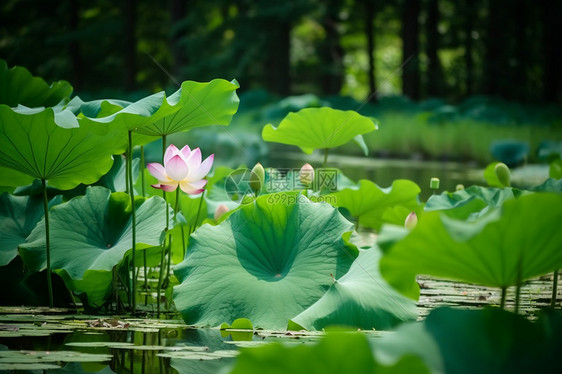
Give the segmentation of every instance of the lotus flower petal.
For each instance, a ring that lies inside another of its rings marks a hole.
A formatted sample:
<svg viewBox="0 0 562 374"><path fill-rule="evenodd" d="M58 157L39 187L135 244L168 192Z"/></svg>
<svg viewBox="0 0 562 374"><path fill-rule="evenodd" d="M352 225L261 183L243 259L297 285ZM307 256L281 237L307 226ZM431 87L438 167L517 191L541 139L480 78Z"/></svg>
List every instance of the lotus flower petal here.
<svg viewBox="0 0 562 374"><path fill-rule="evenodd" d="M200 165L197 169L190 169L189 178L191 180L197 180L201 179L206 176L209 172L212 166L214 159L214 154L205 159Z"/></svg>
<svg viewBox="0 0 562 374"><path fill-rule="evenodd" d="M164 181L169 180L165 169L161 164L155 163L149 163L148 165L147 163L147 168L150 174L154 177L160 181Z"/></svg>
<svg viewBox="0 0 562 374"><path fill-rule="evenodd" d="M187 177L189 170L188 166L182 158L178 155L174 155L168 162L165 167L167 175L173 180L178 181L182 180Z"/></svg>
<svg viewBox="0 0 562 374"><path fill-rule="evenodd" d="M173 144L170 144L167 149L164 155L164 165L168 165L167 164L172 157L176 155L180 152L177 147Z"/></svg>

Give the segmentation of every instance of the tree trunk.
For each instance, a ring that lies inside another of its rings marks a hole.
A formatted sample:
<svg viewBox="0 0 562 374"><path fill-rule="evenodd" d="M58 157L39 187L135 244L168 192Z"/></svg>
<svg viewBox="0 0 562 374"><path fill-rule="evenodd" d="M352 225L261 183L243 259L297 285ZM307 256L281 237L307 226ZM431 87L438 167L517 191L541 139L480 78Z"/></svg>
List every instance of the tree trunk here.
<svg viewBox="0 0 562 374"><path fill-rule="evenodd" d="M124 21L125 23L124 34L124 86L127 91L131 91L135 89L136 85L136 54L137 50L136 45L136 0L125 0L123 14L124 12Z"/></svg>
<svg viewBox="0 0 562 374"><path fill-rule="evenodd" d="M403 3L402 18L402 39L403 43L402 64L402 91L404 95L414 100L419 100L420 96L420 79L419 60L418 56L419 52L419 24L418 20L420 11L420 0L411 0Z"/></svg>
<svg viewBox="0 0 562 374"><path fill-rule="evenodd" d="M83 88L83 82L84 72L80 50L80 45L78 40L74 38L71 42L69 46L69 51L72 65L73 77L72 83L75 90L77 91ZM79 13L79 0L71 0L69 14L70 12L70 29L72 34L76 36L78 28L80 18Z"/></svg>
<svg viewBox="0 0 562 374"><path fill-rule="evenodd" d="M375 7L374 0L364 0L365 20L365 31L367 43L366 50L367 48L368 62L368 72L367 70L369 87L368 101L375 102L377 101L376 92L375 60L375 48L374 29Z"/></svg>
<svg viewBox="0 0 562 374"><path fill-rule="evenodd" d="M438 56L439 42L438 21L439 17L438 0L428 0L428 11L426 27L427 43L426 48L426 52L428 60L427 73L427 94L430 96L436 97L443 94L443 82L442 67Z"/></svg>
<svg viewBox="0 0 562 374"><path fill-rule="evenodd" d="M323 64L322 85L322 92L325 94L339 94L343 84L344 69L343 68L343 58L344 52L339 40L339 33L337 29L339 21L339 14L342 4L342 0L327 0L325 7L325 13L322 21L322 25L326 33L324 42L321 44L319 54Z"/></svg>
<svg viewBox="0 0 562 374"><path fill-rule="evenodd" d="M474 43L472 34L474 29L474 25L475 15L474 9L470 4L464 8L465 22L465 51L464 55L465 71L465 90L466 90L465 94L468 96L474 94L474 61L473 57Z"/></svg>
<svg viewBox="0 0 562 374"><path fill-rule="evenodd" d="M265 62L265 71L268 89L273 92L285 96L290 95L291 91L290 68L290 38L291 26L290 21L282 20L272 20L270 24L270 38L271 42L267 44L268 52Z"/></svg>
<svg viewBox="0 0 562 374"><path fill-rule="evenodd" d="M183 68L187 65L188 61L187 55L185 49L181 44L181 40L185 32L185 28L181 24L186 15L187 5L187 0L171 0L170 5L171 20L172 24L171 47L173 61L172 62L172 74L179 82L183 81L182 72Z"/></svg>
<svg viewBox="0 0 562 374"><path fill-rule="evenodd" d="M560 2L552 1L544 1L543 3L543 51L545 57L543 79L543 99L547 102L557 103L562 104L562 73L561 69L562 63L562 26L560 22L560 14L562 14L562 6Z"/></svg>

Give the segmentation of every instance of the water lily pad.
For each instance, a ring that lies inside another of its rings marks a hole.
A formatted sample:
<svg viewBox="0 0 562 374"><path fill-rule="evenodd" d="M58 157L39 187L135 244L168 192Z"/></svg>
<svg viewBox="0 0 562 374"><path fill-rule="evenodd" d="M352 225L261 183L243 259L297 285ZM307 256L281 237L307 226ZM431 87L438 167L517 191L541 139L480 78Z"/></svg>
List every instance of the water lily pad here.
<svg viewBox="0 0 562 374"><path fill-rule="evenodd" d="M415 274L425 274L489 286L504 287L516 285L519 279L523 281L532 277L542 275L562 267L562 231L559 227L562 217L562 195L549 193L536 193L507 201L498 209L472 222L455 220L439 212L427 212L412 232L389 249L381 260L381 272L391 285L406 295L416 299L420 293L415 282Z"/></svg>
<svg viewBox="0 0 562 374"><path fill-rule="evenodd" d="M64 99L68 98L72 94L73 88L67 81L57 81L49 85L40 77L33 76L26 68L19 66L15 66L9 69L5 60L0 59L0 104L5 104L11 107L15 107L19 104L31 107L45 107L54 106Z"/></svg>
<svg viewBox="0 0 562 374"><path fill-rule="evenodd" d="M217 226L203 225L190 238L186 259L173 270L182 284L174 288L174 300L186 323L202 326L217 326L226 321L231 321L237 318L249 318L256 327L279 329L286 328L288 319L298 314L319 299L330 286L333 277L339 277L346 273L357 253L357 249L346 241L352 226L336 209L325 203L312 203L296 194L283 201L298 201L292 204L282 204L283 200L271 201L271 195L264 195L234 212ZM318 228L322 228L322 235L318 235Z"/></svg>
<svg viewBox="0 0 562 374"><path fill-rule="evenodd" d="M0 196L0 266L7 265L11 260L17 256L17 248L19 244L24 243L26 239L43 215L44 211L42 198L25 196L22 197L14 196L5 193ZM49 205L52 206L58 204L62 201L62 197L58 196L50 201Z"/></svg>
<svg viewBox="0 0 562 374"><path fill-rule="evenodd" d="M159 136L172 134L177 132L189 130L193 128L212 125L226 125L230 124L232 117L238 109L239 101L236 91L239 87L239 83L234 80L231 82L221 79L215 79L209 82L203 83L191 81L187 81L183 82L181 88L169 97L170 101L178 102L179 110L173 114L158 120L146 126L140 127L136 130L137 133L154 136Z"/></svg>
<svg viewBox="0 0 562 374"><path fill-rule="evenodd" d="M360 225L378 230L385 223L403 224L405 219L409 213L420 209L419 196L421 190L418 185L411 181L407 180L395 180L389 188L382 188L368 180L359 180L359 188L347 188L333 194L329 195L335 197L336 201L333 205L347 209L352 216L357 219ZM400 210L392 210L398 207L405 208Z"/></svg>
<svg viewBox="0 0 562 374"><path fill-rule="evenodd" d="M377 247L359 252L359 256L352 265L348 273L334 282L330 288L322 298L310 307L292 319L289 328L294 329L320 330L331 325L339 325L365 329L387 330L400 322L417 319L416 304L390 287L379 273L378 264L381 254Z"/></svg>
<svg viewBox="0 0 562 374"><path fill-rule="evenodd" d="M55 108L29 108L23 107L11 108L5 105L0 105L0 166L11 168L35 178L48 180L51 186L63 190L72 189L81 183L90 184L95 182L110 169L113 163L112 156L122 144L122 140L110 133L97 135L92 132L91 126L78 126L78 122L74 114L69 109Z"/></svg>
<svg viewBox="0 0 562 374"><path fill-rule="evenodd" d="M425 211L430 211L443 210L451 217L459 219L472 220L477 218L488 212L492 208L496 208L500 206L507 200L515 198L525 194L525 191L512 188L495 188L476 186L471 186L469 188L454 192L444 192L440 195L434 195L429 198L424 208Z"/></svg>
<svg viewBox="0 0 562 374"><path fill-rule="evenodd" d="M310 154L316 149L327 149L337 147L344 144L357 137L377 129L377 122L373 118L365 117L353 111L343 111L334 109L327 107L321 108L306 108L294 113L289 113L281 122L277 128L269 124L264 127L262 132L262 136L265 141L293 145L300 147L304 153ZM362 144L357 138L358 144Z"/></svg>
<svg viewBox="0 0 562 374"><path fill-rule="evenodd" d="M50 218L51 240L51 267L62 277L69 288L76 292L85 294L88 304L93 307L102 305L111 289L112 273L113 267L120 263L130 250L132 229L130 199L128 195L118 192L112 194L108 189L101 187L88 187L85 196L75 198L52 209ZM140 197L136 198L137 250L150 250L159 246L165 225L165 210L166 204L162 198L155 196L147 199ZM29 268L37 271L45 268L44 245L45 247L44 221L41 221L28 238L28 243L20 245L20 255ZM139 262L143 256L139 256Z"/></svg>

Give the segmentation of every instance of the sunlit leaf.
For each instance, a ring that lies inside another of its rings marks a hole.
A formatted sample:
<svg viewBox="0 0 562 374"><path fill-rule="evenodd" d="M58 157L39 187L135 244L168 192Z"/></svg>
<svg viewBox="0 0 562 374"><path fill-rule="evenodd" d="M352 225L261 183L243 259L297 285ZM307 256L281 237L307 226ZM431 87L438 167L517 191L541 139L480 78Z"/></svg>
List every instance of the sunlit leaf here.
<svg viewBox="0 0 562 374"><path fill-rule="evenodd" d="M111 194L110 190L102 187L88 187L85 196L76 198L52 208L50 212L51 254L51 267L60 275L71 290L85 295L90 306L100 306L105 300L111 288L112 272L113 267L120 263L131 249L132 228L130 199L128 195L119 192ZM147 199L138 196L136 200L136 246L138 253L139 267L142 250L159 251L165 223L165 203L162 198L154 197ZM45 246L44 221L42 220L29 236L28 243L20 245L20 253L27 266L33 270L42 270L45 266Z"/></svg>
<svg viewBox="0 0 562 374"><path fill-rule="evenodd" d="M405 320L415 320L417 316L417 310L414 302L400 294L387 284L380 274L378 263L381 256L379 249L375 247L361 252L350 268L349 272L332 284L330 288L322 298L310 307L290 320L299 326L308 330L320 330L331 325L341 325L370 330L370 329L383 330L388 329Z"/></svg>
<svg viewBox="0 0 562 374"><path fill-rule="evenodd" d="M256 327L279 329L287 326L288 320L301 312L318 300L330 286L333 277L339 277L346 273L358 250L341 236L352 229L352 224L343 218L336 209L327 204L310 203L306 198L294 199L292 204L270 201L271 195L265 195L234 212L217 226L203 225L191 236L185 260L173 270L181 283L174 291L174 302L187 323L202 326L213 326L242 317L250 319ZM322 228L322 235L318 235L318 228Z"/></svg>
<svg viewBox="0 0 562 374"><path fill-rule="evenodd" d="M239 101L236 91L239 87L238 82L234 81L230 82L222 79L216 79L209 82L203 83L191 81L187 81L183 82L181 88L169 97L169 101L178 102L179 110L172 115L166 116L147 126L140 127L135 131L140 134L155 136L169 135L177 132L189 130L193 128L212 125L226 125L230 124L232 117L238 109Z"/></svg>
<svg viewBox="0 0 562 374"><path fill-rule="evenodd" d="M333 205L347 209L352 216L358 220L360 225L378 230L384 222L398 224L403 224L405 219L409 213L421 209L418 196L421 191L418 185L411 181L407 180L395 180L390 188L382 188L368 180L361 180L359 183L359 188L347 188L330 195L336 199ZM400 206L406 209L389 214L385 217L387 210Z"/></svg>
<svg viewBox="0 0 562 374"><path fill-rule="evenodd" d="M344 144L360 135L376 130L377 126L376 120L361 115L353 111L343 111L334 109L327 107L321 108L306 108L294 113L289 113L281 122L277 128L270 124L265 126L262 132L262 136L265 141L274 142L298 146L306 153L310 154L316 149L325 149L337 147Z"/></svg>
<svg viewBox="0 0 562 374"><path fill-rule="evenodd" d="M425 274L489 286L506 287L516 285L519 279L523 281L532 277L542 275L562 267L562 231L559 226L562 219L562 195L546 193L537 193L506 201L500 208L472 222L455 220L439 212L429 212L423 215L415 229L408 235L389 249L381 260L381 272L390 284L403 293L417 299L419 291L412 287L416 274Z"/></svg>
<svg viewBox="0 0 562 374"><path fill-rule="evenodd" d="M0 166L8 167L38 179L47 179L51 186L64 190L75 188L79 183L90 184L95 182L110 169L113 163L112 155L118 148L120 141L111 134L96 135L90 131L89 126L79 126L76 117L68 110L18 107L14 109L0 104Z"/></svg>

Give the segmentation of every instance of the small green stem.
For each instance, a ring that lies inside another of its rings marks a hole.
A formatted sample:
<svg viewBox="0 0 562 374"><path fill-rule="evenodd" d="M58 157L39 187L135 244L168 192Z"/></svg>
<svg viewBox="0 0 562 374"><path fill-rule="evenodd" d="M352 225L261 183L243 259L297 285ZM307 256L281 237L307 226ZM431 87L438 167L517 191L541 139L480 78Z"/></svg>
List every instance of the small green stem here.
<svg viewBox="0 0 562 374"><path fill-rule="evenodd" d="M134 190L132 170L133 145L132 140L132 131L128 131L129 150L127 160L129 167L128 166L129 178L129 192L131 201L132 233L132 252L131 271L132 275L131 304L132 312L135 313L136 307L136 276L135 267L136 245L136 216L134 196Z"/></svg>
<svg viewBox="0 0 562 374"><path fill-rule="evenodd" d="M520 298L522 283L522 266L523 258L522 255L519 259L518 264L518 270L516 280L516 284L515 305L515 309L514 311L516 315L519 312Z"/></svg>
<svg viewBox="0 0 562 374"><path fill-rule="evenodd" d="M144 146L140 146L140 164L139 169L141 180L141 194L144 198L145 194L145 180L144 169L145 161Z"/></svg>
<svg viewBox="0 0 562 374"><path fill-rule="evenodd" d="M164 229L165 235L164 240L162 244L162 248L159 275L157 293L157 317L160 318L160 296L163 279L165 266L164 261L165 260L166 242L169 226L169 211L167 198L166 191L162 190L162 195L165 202L165 215L166 219L165 230ZM164 164L164 157L166 150L166 135L162 135L162 164Z"/></svg>
<svg viewBox="0 0 562 374"><path fill-rule="evenodd" d="M205 192L207 190L203 190L203 191L200 198L198 209L195 220L194 224L190 230L189 234L191 235L195 230L197 227L198 222L203 201Z"/></svg>
<svg viewBox="0 0 562 374"><path fill-rule="evenodd" d="M501 296L500 307L503 311L505 308L506 296L507 288L508 287L504 286L501 289Z"/></svg>
<svg viewBox="0 0 562 374"><path fill-rule="evenodd" d="M559 271L558 269L554 271L553 286L551 300L550 308L554 308L556 304L557 292L557 287Z"/></svg>
<svg viewBox="0 0 562 374"><path fill-rule="evenodd" d="M185 235L185 228L183 225L181 228L182 247L182 259L186 258L185 257L186 250Z"/></svg>
<svg viewBox="0 0 562 374"><path fill-rule="evenodd" d="M43 195L45 227L46 249L47 275L47 285L48 291L49 307L53 309L53 293L51 275L51 270L50 247L50 230L49 223L48 200L46 184L46 179L41 179L42 183L43 191Z"/></svg>
<svg viewBox="0 0 562 374"><path fill-rule="evenodd" d="M324 151L324 155L323 168L326 168L327 166L328 152L329 154L329 148L325 148Z"/></svg>

